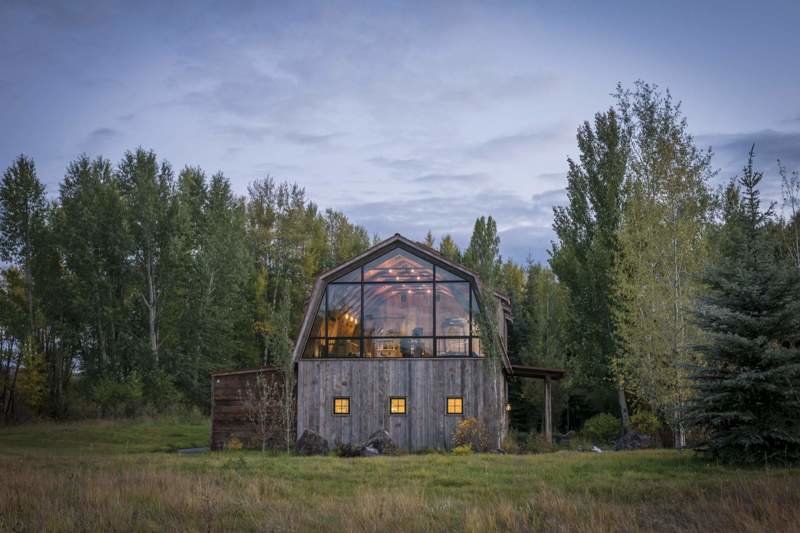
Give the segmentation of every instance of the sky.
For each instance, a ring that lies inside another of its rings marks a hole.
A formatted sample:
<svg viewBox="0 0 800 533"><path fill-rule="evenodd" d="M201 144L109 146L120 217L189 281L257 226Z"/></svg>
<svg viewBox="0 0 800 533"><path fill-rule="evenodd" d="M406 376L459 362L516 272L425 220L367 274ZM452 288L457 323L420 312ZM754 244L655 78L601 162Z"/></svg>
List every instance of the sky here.
<svg viewBox="0 0 800 533"><path fill-rule="evenodd" d="M565 203L567 157L577 157L575 134L578 125L613 104L612 93L618 81L629 88L638 78L668 89L681 104L698 145L712 148L719 181L729 180L742 167L751 143L756 145L757 165L765 171L764 193L771 199L781 197L776 159L800 170L800 1L621 2L255 2L153 2L0 0L0 168L6 168L20 152L33 157L50 195L56 195L67 164L82 152L119 161L125 151L142 145L179 168L197 164L210 173L222 171L241 195L251 180L267 177L299 183L318 206L338 209L382 238L397 232L421 241L429 228L437 238L450 232L463 247L467 242L476 216L492 215L497 221L504 258L546 260L552 237L552 207Z"/></svg>

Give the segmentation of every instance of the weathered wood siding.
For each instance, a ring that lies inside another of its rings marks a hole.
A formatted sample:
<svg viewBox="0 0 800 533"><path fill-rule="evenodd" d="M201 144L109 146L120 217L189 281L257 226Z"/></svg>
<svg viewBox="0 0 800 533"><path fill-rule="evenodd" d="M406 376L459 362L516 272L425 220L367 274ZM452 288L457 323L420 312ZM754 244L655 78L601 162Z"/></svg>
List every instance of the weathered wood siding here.
<svg viewBox="0 0 800 533"><path fill-rule="evenodd" d="M438 359L374 359L364 360L302 359L298 362L297 435L310 428L332 442L361 443L377 430L387 429L398 446L411 450L434 448L450 448L452 435L458 423L465 418L474 417L481 419L488 427L492 435L504 435L507 428L505 405L507 401L506 381L501 371L496 381L489 361L472 358ZM407 415L389 415L389 399L392 395L407 397ZM462 416L446 415L446 400L448 396L463 396L464 412ZM350 416L334 416L332 403L335 396L350 397ZM499 442L492 442L494 448Z"/></svg>
<svg viewBox="0 0 800 533"><path fill-rule="evenodd" d="M257 376L260 375L282 387L283 382L282 376L276 369L260 369L212 374L212 417L211 450L223 450L233 437L239 439L245 447L258 448L262 444L253 424L248 419L246 410L242 400L248 387L257 392ZM269 443L271 447L282 447L286 444L283 436L283 427L278 416L276 415L274 442Z"/></svg>

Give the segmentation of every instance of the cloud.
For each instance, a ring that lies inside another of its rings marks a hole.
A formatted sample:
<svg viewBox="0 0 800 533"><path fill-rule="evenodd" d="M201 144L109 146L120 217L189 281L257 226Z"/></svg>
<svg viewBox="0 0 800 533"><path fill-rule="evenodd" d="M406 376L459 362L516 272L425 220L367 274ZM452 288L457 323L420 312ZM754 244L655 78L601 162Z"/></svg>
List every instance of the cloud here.
<svg viewBox="0 0 800 533"><path fill-rule="evenodd" d="M467 149L467 153L470 157L479 158L490 158L513 155L522 150L530 150L540 145L550 143L558 139L565 129L557 125L540 129L529 129L513 134L498 136L472 146Z"/></svg>
<svg viewBox="0 0 800 533"><path fill-rule="evenodd" d="M490 215L496 219L501 237L501 253L518 261L525 261L529 255L538 260L544 260L551 238L552 202L560 200L563 196L563 191L548 191L535 195L529 201L511 192L484 190L477 190L471 186L469 192L460 196L449 190L441 195L412 195L407 197L346 205L341 208L352 220L383 236L399 232L412 238L422 239L429 229L438 237L450 233L462 247L467 244L477 217Z"/></svg>
<svg viewBox="0 0 800 533"><path fill-rule="evenodd" d="M375 165L393 170L400 171L419 172L431 167L431 163L425 160L412 158L399 159L388 158L381 156L368 159L367 161Z"/></svg>
<svg viewBox="0 0 800 533"><path fill-rule="evenodd" d="M102 143L119 137L120 133L119 131L108 127L101 127L93 130L88 134L85 143L89 144Z"/></svg>
<svg viewBox="0 0 800 533"><path fill-rule="evenodd" d="M317 145L328 144L332 139L342 136L338 133L322 134L313 134L293 132L291 133L282 134L282 138L291 143L299 145Z"/></svg>
<svg viewBox="0 0 800 533"><path fill-rule="evenodd" d="M468 173L466 174L427 174L413 179L413 181L421 184L436 185L448 184L455 185L461 185L485 183L489 180L489 175L482 173Z"/></svg>
<svg viewBox="0 0 800 533"><path fill-rule="evenodd" d="M781 180L778 174L777 162L779 158L789 170L800 169L800 132L791 132L771 130L761 130L753 132L732 134L710 134L696 137L699 143L710 145L715 153L712 163L719 169L718 183L723 183L740 174L746 162L750 148L755 144L755 167L764 173L764 178L761 184L761 192L766 200L777 201L781 199Z"/></svg>
<svg viewBox="0 0 800 533"><path fill-rule="evenodd" d="M235 125L232 124L220 127L216 130L223 134L235 138L252 142L261 142L266 138L272 135L273 131L270 127L262 126L243 125L239 124Z"/></svg>

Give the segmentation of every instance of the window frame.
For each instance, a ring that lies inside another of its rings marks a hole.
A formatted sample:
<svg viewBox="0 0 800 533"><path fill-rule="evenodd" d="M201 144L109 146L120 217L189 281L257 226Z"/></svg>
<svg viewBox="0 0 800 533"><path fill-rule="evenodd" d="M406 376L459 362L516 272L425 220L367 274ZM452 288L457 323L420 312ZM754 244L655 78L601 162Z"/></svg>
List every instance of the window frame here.
<svg viewBox="0 0 800 533"><path fill-rule="evenodd" d="M430 280L377 281L364 279L366 266L376 259L385 255L391 250L383 252L371 259L366 259L363 263L335 279L326 283L320 303L324 319L324 336L309 335L305 340L305 345L300 357L305 359L384 359L380 357L369 357L365 354L367 339L414 339L431 340L431 357L421 356L399 357L399 359L420 358L442 358L446 359L467 358L485 358L474 349L475 345L480 346L479 333L475 323L478 314L482 311L474 283L466 276L456 273L446 266L440 264L433 258L422 257L419 252L403 246L397 246L403 251L432 265L432 276ZM364 302L365 287L369 285L410 285L428 285L431 289L432 306L431 311L433 326L431 334L422 336L384 335L366 335L366 328ZM465 335L440 335L437 314L437 288L438 284L464 284L468 285L469 324ZM360 297L359 324L360 336L332 337L329 330L329 303L328 288L336 285L351 285L359 287ZM339 357L330 355L329 345L332 340L357 341L359 348L359 354L355 356L345 356ZM439 353L439 340L456 339L468 341L466 353L462 355L443 355ZM313 342L320 342L321 346L319 356L306 356L308 345ZM357 271L359 280L337 281ZM440 270L445 273L445 279L438 279Z"/></svg>
<svg viewBox="0 0 800 533"><path fill-rule="evenodd" d="M447 396L445 401L446 405L445 412L447 416L453 416L464 417L464 396ZM459 412L450 412L450 400L458 400L460 408Z"/></svg>
<svg viewBox="0 0 800 533"><path fill-rule="evenodd" d="M408 412L408 403L407 396L389 396L389 416L406 416ZM393 412L393 402L397 400L402 400L403 412Z"/></svg>
<svg viewBox="0 0 800 533"><path fill-rule="evenodd" d="M334 396L332 403L332 412L333 416L344 417L350 416L351 412L351 400L349 396ZM337 411L337 402L342 400L346 401L347 412L342 413Z"/></svg>

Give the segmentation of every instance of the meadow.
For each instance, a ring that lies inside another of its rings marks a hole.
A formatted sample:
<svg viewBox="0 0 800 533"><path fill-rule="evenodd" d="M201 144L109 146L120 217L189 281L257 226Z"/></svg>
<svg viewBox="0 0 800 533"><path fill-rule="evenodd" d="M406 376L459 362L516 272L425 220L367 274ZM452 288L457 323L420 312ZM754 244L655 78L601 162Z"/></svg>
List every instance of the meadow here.
<svg viewBox="0 0 800 533"><path fill-rule="evenodd" d="M658 450L598 454L566 451L537 455L476 454L463 456L439 453L370 458L304 457L248 451L231 451L193 455L177 454L178 449L206 445L209 433L208 420L177 417L151 420L45 423L0 428L0 531L228 531L493 531L796 531L800 522L800 469L739 469L707 463L689 452Z"/></svg>

